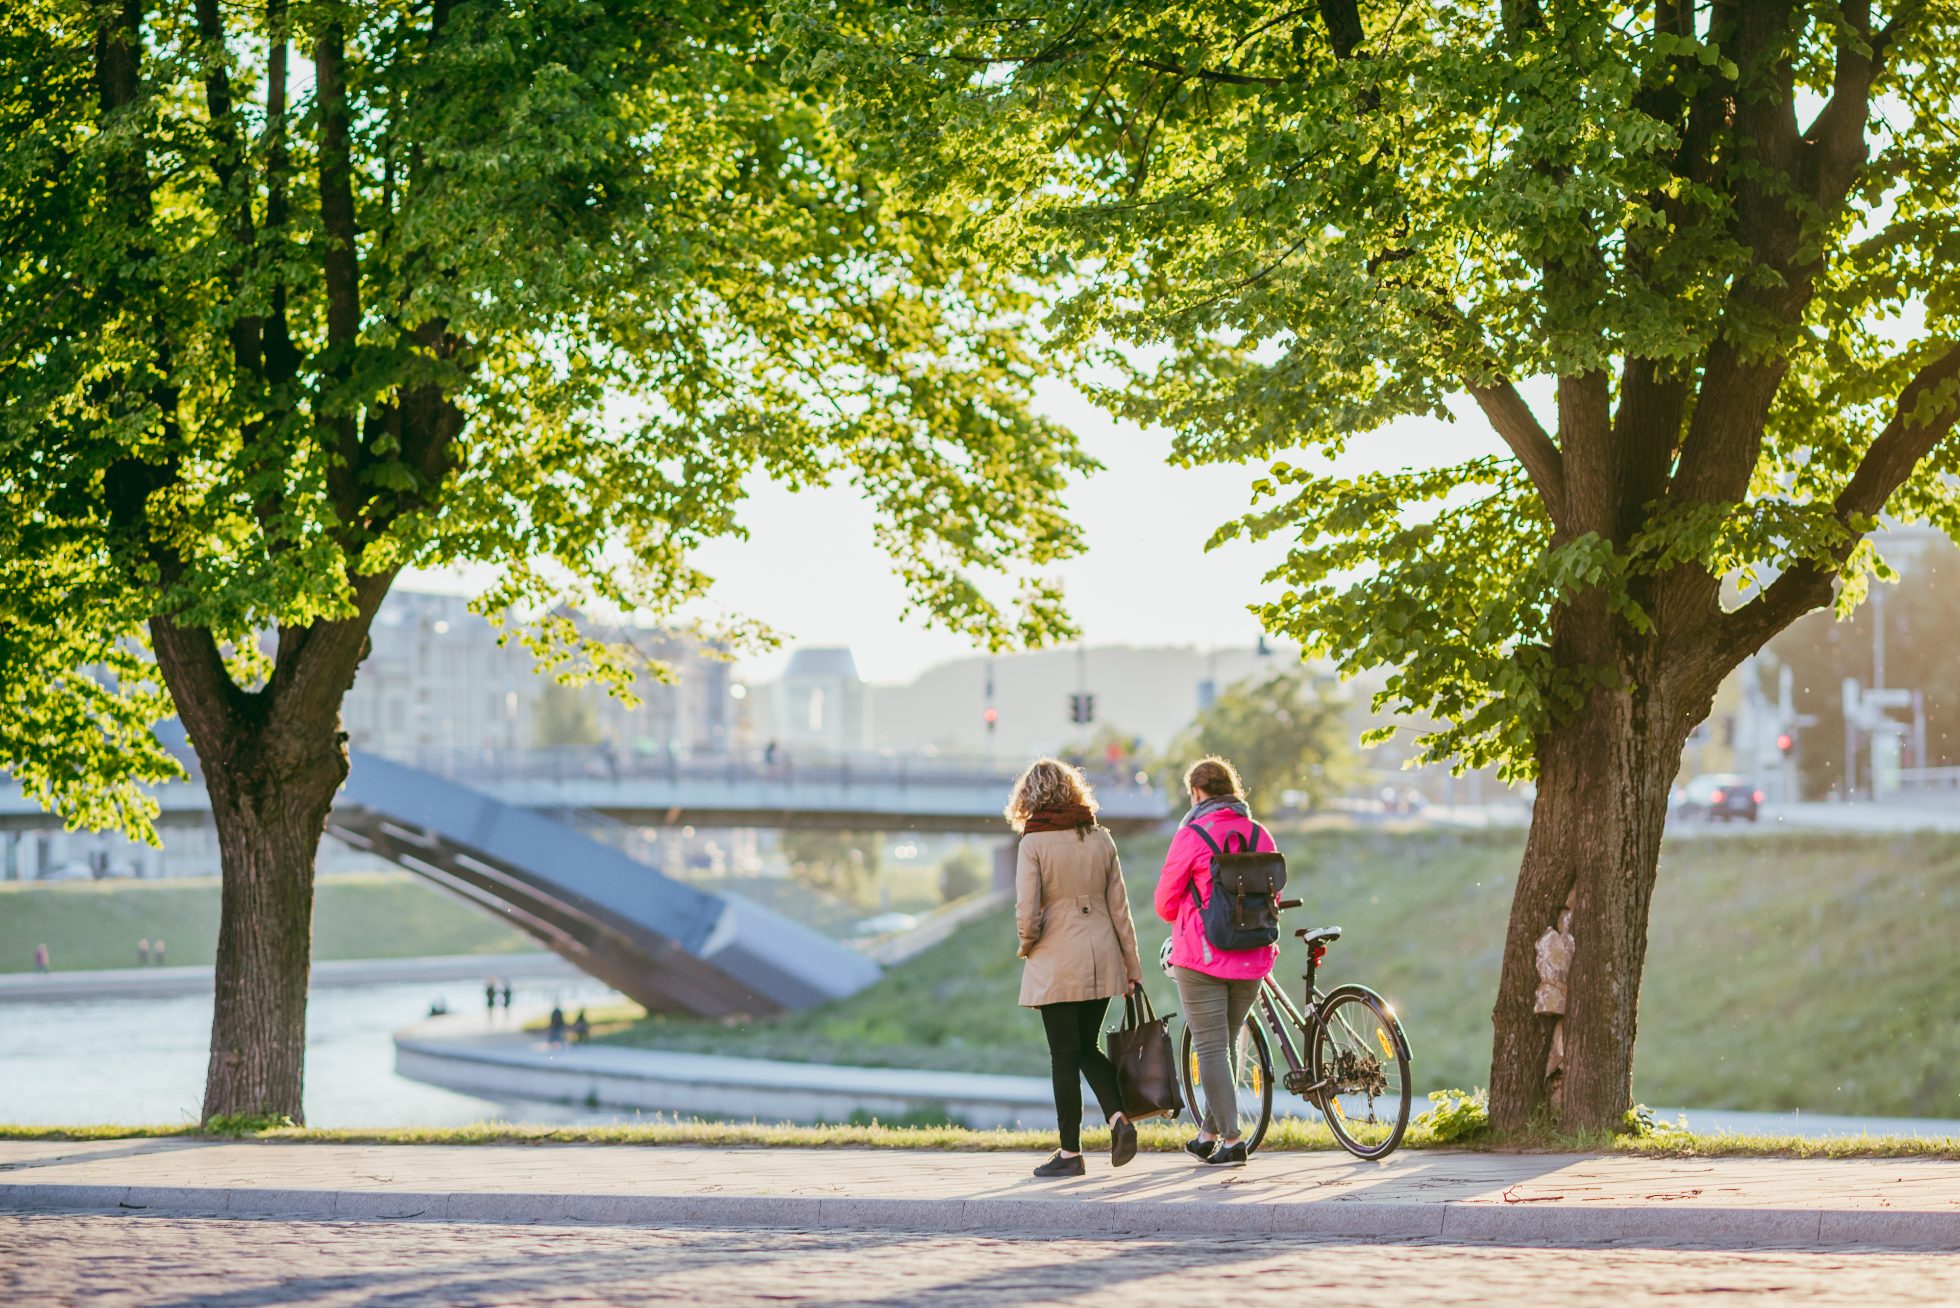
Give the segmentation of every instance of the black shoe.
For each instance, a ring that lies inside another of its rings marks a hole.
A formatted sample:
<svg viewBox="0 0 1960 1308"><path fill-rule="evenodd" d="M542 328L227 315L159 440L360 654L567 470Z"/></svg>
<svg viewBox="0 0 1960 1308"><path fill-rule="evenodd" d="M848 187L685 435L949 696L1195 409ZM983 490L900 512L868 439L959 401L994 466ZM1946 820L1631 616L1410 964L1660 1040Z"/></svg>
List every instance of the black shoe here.
<svg viewBox="0 0 1960 1308"><path fill-rule="evenodd" d="M1126 1119L1111 1123L1111 1161L1113 1167L1121 1167L1134 1159L1138 1148L1138 1138L1135 1126Z"/></svg>
<svg viewBox="0 0 1960 1308"><path fill-rule="evenodd" d="M1244 1141L1242 1140L1234 1144L1217 1146L1205 1159L1206 1165L1221 1166L1241 1166L1247 1163L1249 1156L1249 1151Z"/></svg>
<svg viewBox="0 0 1960 1308"><path fill-rule="evenodd" d="M1058 1151L1053 1157L1043 1164L1033 1169L1033 1175L1040 1178L1073 1177L1085 1176L1086 1168L1084 1158L1079 1154L1073 1157L1067 1157Z"/></svg>
<svg viewBox="0 0 1960 1308"><path fill-rule="evenodd" d="M1206 1140L1200 1137L1194 1137L1183 1145L1186 1152L1201 1160L1208 1160L1215 1149L1217 1144L1216 1140Z"/></svg>

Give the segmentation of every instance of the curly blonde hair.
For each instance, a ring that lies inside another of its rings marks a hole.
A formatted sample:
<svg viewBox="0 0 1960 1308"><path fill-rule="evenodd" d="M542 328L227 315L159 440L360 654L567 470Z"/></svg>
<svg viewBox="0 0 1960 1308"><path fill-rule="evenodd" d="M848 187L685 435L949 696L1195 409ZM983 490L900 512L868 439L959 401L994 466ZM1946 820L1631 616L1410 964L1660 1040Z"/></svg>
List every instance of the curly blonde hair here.
<svg viewBox="0 0 1960 1308"><path fill-rule="evenodd" d="M1032 762L1016 782L1003 811L1014 831L1022 833L1029 818L1037 811L1079 803L1094 814L1098 807L1092 788L1080 770L1067 762L1051 757L1043 757Z"/></svg>

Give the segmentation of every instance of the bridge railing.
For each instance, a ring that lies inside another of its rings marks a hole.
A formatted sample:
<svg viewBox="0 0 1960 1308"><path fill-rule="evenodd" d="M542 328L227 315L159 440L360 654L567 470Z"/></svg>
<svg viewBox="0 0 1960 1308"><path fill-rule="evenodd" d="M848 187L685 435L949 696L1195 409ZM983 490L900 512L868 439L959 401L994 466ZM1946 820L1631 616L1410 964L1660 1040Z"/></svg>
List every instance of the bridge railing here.
<svg viewBox="0 0 1960 1308"><path fill-rule="evenodd" d="M1901 768L1899 774L1900 787L1902 791L1915 793L1960 791L1960 767L1925 767L1921 768Z"/></svg>
<svg viewBox="0 0 1960 1308"><path fill-rule="evenodd" d="M955 755L920 754L767 752L691 753L647 752L598 746L520 749L442 748L418 750L401 760L460 782L597 781L709 782L736 785L761 783L789 787L904 789L914 786L997 786L1004 800L1020 768L989 759ZM1149 781L1132 767L1098 766L1092 763L1083 768L1100 792L1148 792Z"/></svg>

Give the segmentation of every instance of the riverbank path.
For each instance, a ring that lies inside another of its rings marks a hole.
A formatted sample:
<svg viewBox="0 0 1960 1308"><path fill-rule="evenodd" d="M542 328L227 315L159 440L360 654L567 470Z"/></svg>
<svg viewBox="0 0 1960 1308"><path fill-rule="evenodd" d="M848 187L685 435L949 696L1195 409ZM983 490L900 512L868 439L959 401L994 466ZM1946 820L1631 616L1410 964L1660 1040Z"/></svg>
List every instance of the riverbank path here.
<svg viewBox="0 0 1960 1308"><path fill-rule="evenodd" d="M1684 1242L1706 1248L1818 1245L1960 1250L1960 1163L1935 1159L1823 1160L1492 1154L1405 1150L1378 1164L1330 1152L1267 1154L1241 1170L1206 1169L1180 1154L1145 1154L1121 1170L1096 1157L1084 1179L1043 1182L1029 1175L1035 1154L859 1149L742 1149L623 1145L397 1145L164 1140L0 1141L0 1210L330 1219L849 1229L945 1233L1032 1230L1056 1233L1222 1234L1598 1243Z"/></svg>

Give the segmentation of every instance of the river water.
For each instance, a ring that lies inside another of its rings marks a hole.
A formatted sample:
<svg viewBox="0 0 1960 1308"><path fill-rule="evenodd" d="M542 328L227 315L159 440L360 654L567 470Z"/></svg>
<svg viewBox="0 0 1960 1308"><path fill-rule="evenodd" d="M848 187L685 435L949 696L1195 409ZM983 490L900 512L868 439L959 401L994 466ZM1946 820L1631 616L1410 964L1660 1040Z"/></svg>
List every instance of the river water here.
<svg viewBox="0 0 1960 1308"><path fill-rule="evenodd" d="M43 1125L184 1123L198 1120L208 1053L212 1002L208 996L19 1002L0 1004L0 1122ZM461 1095L402 1078L393 1071L392 1032L426 1016L432 1003L442 999L453 1012L483 1007L481 983L426 981L315 989L309 1000L305 1106L308 1124L321 1127L447 1126L493 1119L514 1122L588 1122L618 1120L620 1115L572 1107L522 1102L503 1104ZM621 998L599 982L578 978L514 984L513 1003L517 1012L560 1000L569 1011Z"/></svg>

